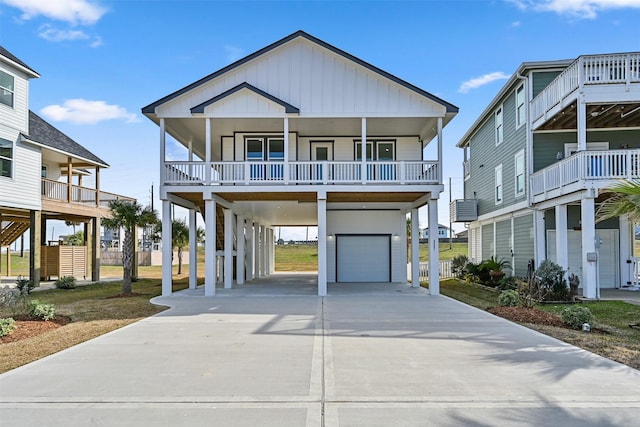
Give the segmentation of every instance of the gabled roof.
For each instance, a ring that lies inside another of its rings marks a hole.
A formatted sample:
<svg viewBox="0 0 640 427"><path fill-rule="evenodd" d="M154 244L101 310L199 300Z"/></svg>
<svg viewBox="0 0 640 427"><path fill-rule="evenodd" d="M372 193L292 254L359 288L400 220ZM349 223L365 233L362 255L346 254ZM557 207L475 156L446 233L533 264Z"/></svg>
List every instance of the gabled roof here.
<svg viewBox="0 0 640 427"><path fill-rule="evenodd" d="M13 63L14 66L19 66L16 68L22 68L26 72L32 76L30 77L40 77L40 75L34 70L25 63L5 49L4 47L0 46L0 56L1 56Z"/></svg>
<svg viewBox="0 0 640 427"><path fill-rule="evenodd" d="M364 61L315 37L301 30L292 34L261 49L195 82L141 109L143 114L154 114L157 107L213 79L238 67L287 43L297 38L303 38L311 42L321 46L362 66L373 72L378 74L441 105L445 106L447 113L457 113L459 108L445 101L440 98Z"/></svg>
<svg viewBox="0 0 640 427"><path fill-rule="evenodd" d="M43 147L52 149L56 151L71 155L78 158L101 167L109 167L109 165L98 157L37 115L33 111L29 111L29 135L23 135L28 141L34 143Z"/></svg>
<svg viewBox="0 0 640 427"><path fill-rule="evenodd" d="M249 90L263 97L284 107L286 113L299 113L299 109L290 104L271 95L264 91L259 89L248 83L244 82L228 90L227 91L208 100L203 103L191 108L191 114L203 114L206 107L226 98L243 89Z"/></svg>

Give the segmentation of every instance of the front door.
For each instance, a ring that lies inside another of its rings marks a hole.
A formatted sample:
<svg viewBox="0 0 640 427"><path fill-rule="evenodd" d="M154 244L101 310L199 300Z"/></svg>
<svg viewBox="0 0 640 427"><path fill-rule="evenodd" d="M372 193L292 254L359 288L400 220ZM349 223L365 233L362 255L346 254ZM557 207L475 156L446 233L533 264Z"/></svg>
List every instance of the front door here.
<svg viewBox="0 0 640 427"><path fill-rule="evenodd" d="M312 160L318 163L314 166L315 178L317 181L321 181L326 178L323 175L323 166L322 162L329 161L333 159L333 154L332 150L333 146L331 143L312 143ZM328 180L330 175L329 165L327 165L327 172L326 172L329 176L326 177Z"/></svg>

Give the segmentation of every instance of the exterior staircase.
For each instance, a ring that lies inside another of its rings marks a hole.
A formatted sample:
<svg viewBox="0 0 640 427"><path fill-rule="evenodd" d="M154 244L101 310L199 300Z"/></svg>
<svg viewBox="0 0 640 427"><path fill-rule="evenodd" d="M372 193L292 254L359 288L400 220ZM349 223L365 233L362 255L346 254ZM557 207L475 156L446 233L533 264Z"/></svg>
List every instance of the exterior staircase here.
<svg viewBox="0 0 640 427"><path fill-rule="evenodd" d="M17 240L22 235L30 228L29 222L23 222L5 221L0 224L0 247L5 247L9 246Z"/></svg>

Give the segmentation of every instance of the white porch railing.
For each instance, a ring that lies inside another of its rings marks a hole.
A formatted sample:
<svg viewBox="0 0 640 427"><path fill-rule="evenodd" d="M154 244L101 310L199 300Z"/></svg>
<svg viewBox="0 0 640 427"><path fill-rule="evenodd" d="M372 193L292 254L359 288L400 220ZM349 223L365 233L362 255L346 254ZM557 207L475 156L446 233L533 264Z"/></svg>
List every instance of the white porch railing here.
<svg viewBox="0 0 640 427"><path fill-rule="evenodd" d="M172 161L165 162L164 175L164 183L171 185L197 184L214 185L237 184L358 184L363 182L386 184L438 184L438 161L386 161L366 163L366 177L362 178L362 163L358 161L325 161L319 162L305 161L288 163L288 168L285 168L285 163L280 161L211 162L208 169L206 162Z"/></svg>
<svg viewBox="0 0 640 427"><path fill-rule="evenodd" d="M591 85L640 83L640 52L624 54L602 55L584 56L580 57L555 78L549 85L532 100L530 117L533 122L538 119L555 106L559 104L564 98L580 87Z"/></svg>
<svg viewBox="0 0 640 427"><path fill-rule="evenodd" d="M531 191L534 196L541 194L584 180L598 180L635 179L640 178L640 150L626 150L590 151L579 152L548 167L531 175Z"/></svg>
<svg viewBox="0 0 640 427"><path fill-rule="evenodd" d="M68 194L69 188L68 183L46 179L42 179L42 186L41 193L42 197L46 199L64 202L69 202ZM89 206L98 206L97 198L98 191L90 188L75 185L71 185L71 203ZM135 201L135 199L111 193L99 191L100 201L99 206L106 208L111 200L122 200Z"/></svg>
<svg viewBox="0 0 640 427"><path fill-rule="evenodd" d="M439 277L442 279L449 278L453 278L454 276L451 269L451 260L444 260L439 262ZM429 275L429 262L420 262L419 267L419 276L421 281L428 281ZM407 271L408 277L411 278L411 264L408 264Z"/></svg>

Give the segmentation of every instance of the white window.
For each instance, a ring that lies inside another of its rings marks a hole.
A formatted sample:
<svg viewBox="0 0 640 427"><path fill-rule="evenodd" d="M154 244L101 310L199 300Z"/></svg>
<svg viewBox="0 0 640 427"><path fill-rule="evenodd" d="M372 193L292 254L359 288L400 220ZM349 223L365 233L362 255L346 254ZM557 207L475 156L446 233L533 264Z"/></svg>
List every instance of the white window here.
<svg viewBox="0 0 640 427"><path fill-rule="evenodd" d="M502 144L503 140L503 109L501 105L495 113L495 135L496 145Z"/></svg>
<svg viewBox="0 0 640 427"><path fill-rule="evenodd" d="M495 203L497 204L501 204L503 200L503 193L502 170L502 165L500 165L495 168Z"/></svg>
<svg viewBox="0 0 640 427"><path fill-rule="evenodd" d="M4 104L8 106L13 107L14 97L14 77L6 72L0 71L0 103Z"/></svg>
<svg viewBox="0 0 640 427"><path fill-rule="evenodd" d="M8 140L0 138L0 177L12 178L13 154L13 143Z"/></svg>
<svg viewBox="0 0 640 427"><path fill-rule="evenodd" d="M524 124L526 120L525 98L525 94L524 85L521 85L516 91L516 127L518 128Z"/></svg>
<svg viewBox="0 0 640 427"><path fill-rule="evenodd" d="M525 194L525 161L524 150L520 150L515 156L515 193L516 197L520 196Z"/></svg>

